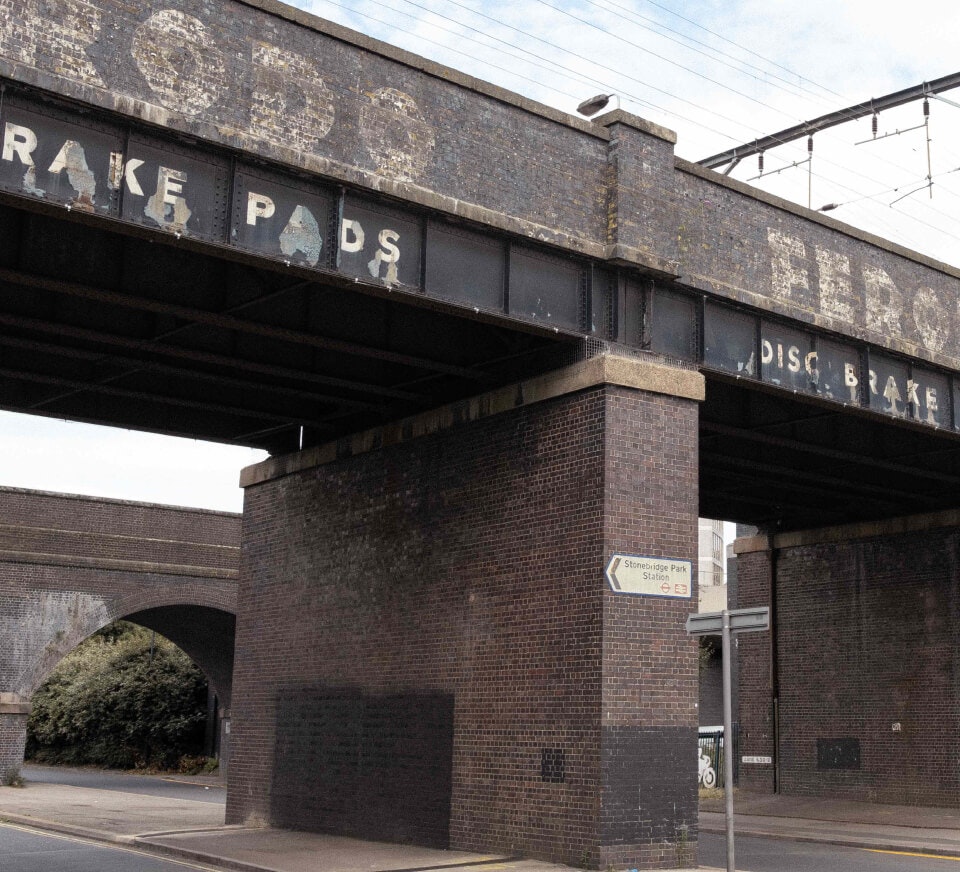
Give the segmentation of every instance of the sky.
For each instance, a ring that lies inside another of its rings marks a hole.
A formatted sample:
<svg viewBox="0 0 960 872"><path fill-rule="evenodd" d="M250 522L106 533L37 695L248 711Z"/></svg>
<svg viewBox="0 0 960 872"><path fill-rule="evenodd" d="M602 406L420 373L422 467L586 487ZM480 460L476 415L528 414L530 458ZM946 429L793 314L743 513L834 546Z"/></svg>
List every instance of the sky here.
<svg viewBox="0 0 960 872"><path fill-rule="evenodd" d="M915 0L911 4L878 3L873 0L806 0L802 3L750 0L506 0L343 0L297 0L295 6L566 112L596 93L614 93L621 108L677 132L676 154L693 162L820 116L957 72L956 34L960 31L960 7L934 0ZM921 101L879 114L875 139L869 117L816 134L809 163L806 140L767 151L761 179L757 157L747 158L729 175L813 209L837 203L830 216L952 265L960 267L960 87L931 99L926 123ZM266 456L253 450L0 412L0 486L32 488L233 511L241 511L240 468Z"/></svg>

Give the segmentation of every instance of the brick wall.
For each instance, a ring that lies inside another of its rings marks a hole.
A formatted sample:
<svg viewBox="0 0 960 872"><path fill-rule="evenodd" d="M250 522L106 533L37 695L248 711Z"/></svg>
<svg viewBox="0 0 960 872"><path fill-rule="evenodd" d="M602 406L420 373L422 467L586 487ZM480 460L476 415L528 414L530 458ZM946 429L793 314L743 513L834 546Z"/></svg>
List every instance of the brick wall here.
<svg viewBox="0 0 960 872"><path fill-rule="evenodd" d="M676 866L678 849L695 850L696 647L683 633L683 618L693 602L613 595L602 574L611 551L696 559L696 403L622 388L599 387L250 486L246 493L234 713L234 744L227 821L260 822L481 850L514 851L571 863ZM386 748L402 748L406 766L387 762ZM426 777L431 794L407 790ZM380 731L388 711L393 729Z"/></svg>
<svg viewBox="0 0 960 872"><path fill-rule="evenodd" d="M783 791L900 803L956 806L960 783L956 760L960 734L960 687L957 680L957 653L960 640L960 530L951 527L899 535L781 549L778 561L779 661L781 696L781 778Z"/></svg>
<svg viewBox="0 0 960 872"><path fill-rule="evenodd" d="M686 616L696 610L697 594L695 588L690 599L622 596L605 590L603 648L603 793L601 817L601 866L640 863L647 868L674 867L678 864L677 849L695 846L697 835L696 757L698 677L697 642L685 633ZM697 409L694 402L614 388L607 404L606 505L605 525L607 553L631 553L657 557L681 557L696 562L698 551L698 488Z"/></svg>
<svg viewBox="0 0 960 872"><path fill-rule="evenodd" d="M892 803L955 806L960 783L954 752L960 740L960 687L957 683L957 652L960 639L960 529L955 518L930 522L922 518L876 525L872 535L862 529L819 531L775 537L775 579L776 651L761 633L740 639L742 754L774 754L771 664L775 659L779 702L779 788L784 794L825 796ZM739 555L740 588L759 602L763 589L770 593L770 550ZM741 766L741 785L767 791L774 789L770 766Z"/></svg>
<svg viewBox="0 0 960 872"><path fill-rule="evenodd" d="M6 713L0 710L0 785L18 773L23 762L26 737L26 722L29 715L25 714Z"/></svg>
<svg viewBox="0 0 960 872"><path fill-rule="evenodd" d="M737 673L739 710L733 717L739 723L738 756L775 758L775 745L772 655L772 632L739 634L737 645ZM765 540L754 539L750 551L738 551L737 566L737 608L772 606L771 552ZM774 763L742 763L738 760L738 785L744 789L771 792L775 789ZM779 613L772 608L771 621L775 628Z"/></svg>
<svg viewBox="0 0 960 872"><path fill-rule="evenodd" d="M231 691L236 580L239 551L240 517L230 514L0 487L0 659L0 767L22 763L24 732L30 696L65 654L91 634L113 620L127 616L159 631L183 648L210 677L224 705L229 705Z"/></svg>

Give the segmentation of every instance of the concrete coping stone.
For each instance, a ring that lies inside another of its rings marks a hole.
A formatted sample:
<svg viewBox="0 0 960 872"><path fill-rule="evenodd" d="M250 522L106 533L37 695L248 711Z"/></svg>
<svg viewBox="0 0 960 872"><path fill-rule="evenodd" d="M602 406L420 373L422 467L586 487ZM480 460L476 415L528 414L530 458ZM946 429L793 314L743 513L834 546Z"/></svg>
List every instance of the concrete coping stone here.
<svg viewBox="0 0 960 872"><path fill-rule="evenodd" d="M351 456L377 450L449 429L455 426L605 384L672 396L699 402L705 397L705 379L699 372L636 358L616 355L599 355L544 375L445 406L301 451L272 458L246 468L241 473L240 486L246 488Z"/></svg>
<svg viewBox="0 0 960 872"><path fill-rule="evenodd" d="M736 539L733 544L734 553L738 555L766 551L824 544L839 543L885 536L912 533L948 527L960 527L960 510L944 510L944 511L855 523L781 533L772 536L760 535Z"/></svg>
<svg viewBox="0 0 960 872"><path fill-rule="evenodd" d="M32 708L30 701L22 697L21 695L8 692L0 692L0 715L30 715Z"/></svg>

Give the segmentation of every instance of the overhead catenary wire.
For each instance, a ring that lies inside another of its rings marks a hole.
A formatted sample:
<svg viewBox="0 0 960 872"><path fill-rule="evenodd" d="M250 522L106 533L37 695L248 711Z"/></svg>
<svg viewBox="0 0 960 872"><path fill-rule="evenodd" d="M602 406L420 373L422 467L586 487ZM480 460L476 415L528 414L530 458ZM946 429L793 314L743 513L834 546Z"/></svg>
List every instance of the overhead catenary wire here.
<svg viewBox="0 0 960 872"><path fill-rule="evenodd" d="M360 29L400 46L412 39L437 47L428 49L425 54L443 62L443 56L437 57L437 50L466 59L466 69L483 79L490 79L487 68L496 72L505 87L512 87L503 77L525 83L511 88L543 101L556 104L568 99L573 106L583 98L583 93L572 94L582 83L590 82L590 89L619 94L623 107L629 110L629 103L646 107L641 113L650 119L649 111L659 113L667 118L657 118L655 114L652 119L672 127L671 118L681 125L676 128L689 148L696 141L683 131L696 130L728 141L746 141L749 137L736 134L737 129L762 123L762 118L776 111L778 107L761 98L750 105L764 108L764 112L749 110L737 111L736 103L745 99L735 93L743 89L725 90L733 102L719 103L712 99L691 100L681 96L683 89L676 78L628 76L637 67L622 60L627 57L619 49L604 51L603 40L614 40L616 45L625 47L654 38L661 40L663 35L642 36L638 29L633 38L629 37L630 29L642 27L627 14L622 17L623 26L612 35L606 21L589 29L598 36L586 42L579 40L576 46L591 46L589 51L571 49L565 35L586 31L581 22L567 16L551 2L536 3L546 11L541 15L532 14L528 4L522 8L514 4L492 7L488 2L479 7L493 14L478 13L477 9L454 0L432 3L427 0L411 8L410 20L422 23L433 18L426 12L441 9L446 13L446 23L453 28L474 28L447 40L442 32L434 41L426 37L424 27L415 25L409 26L390 20L392 13L374 15L384 4L359 2L344 5L320 0L299 0L301 5L309 3L313 11L323 13L323 6L339 7L347 17L333 13L345 24L356 27L360 20ZM879 189L878 179L890 174L902 175L902 169L910 165L882 146L869 162L841 156L838 164L834 159L850 142L834 135L825 140L825 150L818 149L818 167L812 169L810 175L825 195L848 202L867 189ZM712 35L723 45L743 50L763 63L803 79L804 88L817 88L833 94L837 93L750 49L739 47L731 40L657 3L649 2L649 6L659 9L697 29L697 33ZM904 233L903 224L892 226L890 230L877 230L877 226L888 224L883 215L907 206L903 214L917 227L930 227L931 221L924 223L919 217L915 203L908 199L893 209L874 211L869 216L857 207L851 207L850 215L857 211L857 221L867 221L866 226L876 232L896 238ZM951 236L940 225L941 214L947 226L956 221L955 215L948 215L926 206L926 215L934 216L932 229L938 238L950 240ZM937 139L933 140L933 158L942 164L952 145L937 123ZM722 89L725 83L716 76L705 76L688 64L683 64L688 70L677 69L680 76L696 76L711 89ZM482 20L496 25L478 28L450 14L456 7L470 15L485 15ZM760 95L764 90L773 95L776 86L761 82L749 72L740 73L726 65L729 74L742 79L749 76ZM957 195L952 192L953 185L945 180L935 188L953 205ZM784 156L771 152L772 165L789 163L794 159L788 155L790 146L786 144ZM922 250L932 234L918 232L912 235L914 246ZM609 14L609 4L617 5L614 0L601 0L603 5L592 0L584 0L589 6ZM787 190L779 196L797 198L788 192L795 183L788 181L784 173L785 186L778 181L770 193L777 193L777 187ZM512 11L524 13L523 23L511 24ZM665 97L662 101L651 100L647 95L652 91ZM554 14L573 24L569 27L557 20L550 20ZM511 58L509 63L497 62L496 55ZM495 34L499 42L491 46L490 34ZM539 34L552 34L553 40L544 40ZM694 111L684 114L682 107L687 106ZM936 175L936 167L930 167L931 176ZM516 63L518 54L522 54L521 65ZM669 44L676 51L678 43L674 41ZM478 38L466 44L472 34ZM543 70L553 71L544 78ZM373 20L373 26L361 23ZM538 46L545 46L549 51L542 51ZM661 64L650 55L652 63ZM536 93L530 94L532 87L537 87ZM592 58L602 59L599 65ZM803 99L809 100L810 95L803 95ZM499 24L509 29L500 30ZM483 46L475 50L470 46Z"/></svg>

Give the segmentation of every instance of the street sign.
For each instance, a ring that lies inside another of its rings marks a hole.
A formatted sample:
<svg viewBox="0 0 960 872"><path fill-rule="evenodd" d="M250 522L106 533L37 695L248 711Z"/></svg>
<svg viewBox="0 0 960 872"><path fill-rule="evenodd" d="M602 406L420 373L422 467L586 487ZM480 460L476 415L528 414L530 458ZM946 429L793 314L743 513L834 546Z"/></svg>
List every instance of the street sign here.
<svg viewBox="0 0 960 872"><path fill-rule="evenodd" d="M692 593L692 561L664 558L658 558L634 555L614 554L609 561L605 573L611 588L614 592L637 595L682 598L690 598Z"/></svg>
<svg viewBox="0 0 960 872"><path fill-rule="evenodd" d="M769 607L758 607L728 611L730 632L755 632L769 629ZM723 628L723 612L696 613L689 616L686 625L687 634L698 636L703 635L720 635Z"/></svg>

